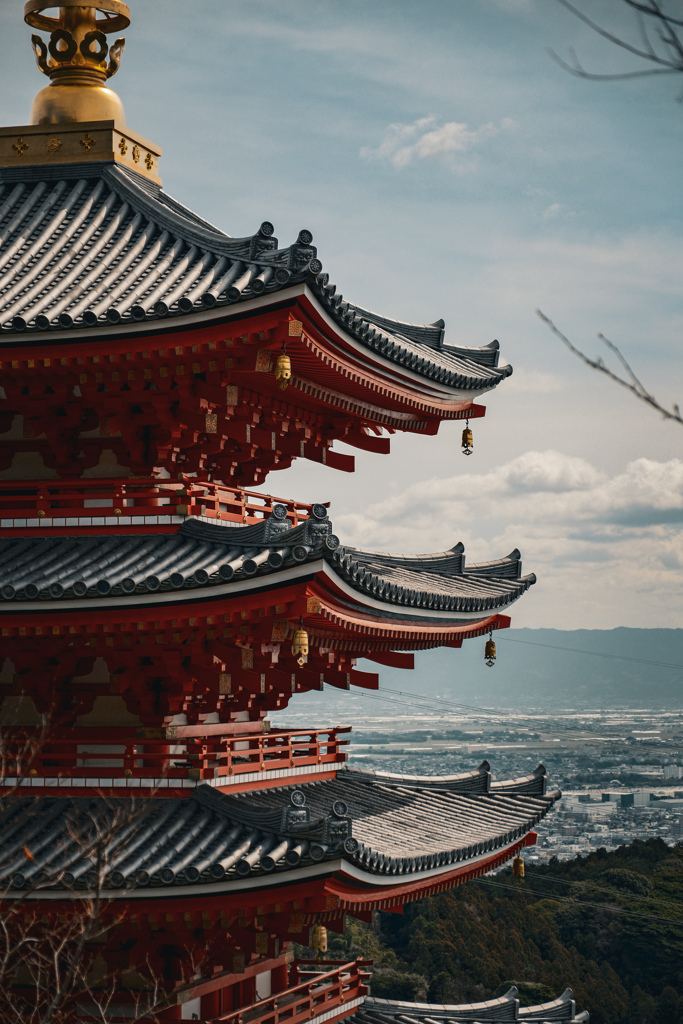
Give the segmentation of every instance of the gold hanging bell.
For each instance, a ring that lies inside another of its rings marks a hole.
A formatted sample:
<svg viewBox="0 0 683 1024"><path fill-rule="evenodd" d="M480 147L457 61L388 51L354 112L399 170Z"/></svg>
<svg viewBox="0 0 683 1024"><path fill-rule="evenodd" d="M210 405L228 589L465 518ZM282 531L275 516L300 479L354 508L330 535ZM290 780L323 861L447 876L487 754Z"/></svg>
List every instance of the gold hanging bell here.
<svg viewBox="0 0 683 1024"><path fill-rule="evenodd" d="M285 390L290 382L292 374L291 360L283 344L283 349L276 361L275 373L275 377L278 382L281 389Z"/></svg>
<svg viewBox="0 0 683 1024"><path fill-rule="evenodd" d="M520 856L516 856L513 860L513 877L523 879L525 876L525 864L523 858Z"/></svg>
<svg viewBox="0 0 683 1024"><path fill-rule="evenodd" d="M468 456L472 454L473 450L473 435L472 431L469 427L469 420L462 434L462 450L463 454Z"/></svg>
<svg viewBox="0 0 683 1024"><path fill-rule="evenodd" d="M494 640L490 636L485 645L485 650L484 654L485 658L485 662L488 667L493 667L496 659L496 645Z"/></svg>
<svg viewBox="0 0 683 1024"><path fill-rule="evenodd" d="M311 945L313 950L318 956L319 959L322 954L327 952L327 930L325 926L321 924L315 924L312 929Z"/></svg>
<svg viewBox="0 0 683 1024"><path fill-rule="evenodd" d="M297 659L299 665L302 666L306 663L309 651L309 638L307 633L303 626L303 620L301 620L299 628L294 633L292 641L292 653Z"/></svg>

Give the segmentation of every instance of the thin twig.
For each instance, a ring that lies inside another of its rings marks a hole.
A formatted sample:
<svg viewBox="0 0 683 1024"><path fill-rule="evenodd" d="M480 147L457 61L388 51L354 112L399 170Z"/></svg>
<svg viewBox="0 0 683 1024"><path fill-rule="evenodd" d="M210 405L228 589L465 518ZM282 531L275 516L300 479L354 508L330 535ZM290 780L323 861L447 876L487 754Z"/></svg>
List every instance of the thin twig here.
<svg viewBox="0 0 683 1024"><path fill-rule="evenodd" d="M625 5L634 10L642 43L642 48L631 43L621 36L605 28L586 14L570 0L556 0L593 31L615 46L657 67L618 73L593 73L585 70L574 53L570 50L570 62L565 61L551 49L549 53L560 66L575 76L590 80L619 80L663 74L683 73L683 43L674 26L683 27L683 21L666 13L658 0L621 0ZM655 24L652 28L659 39L659 53L656 49L646 23L646 17L654 20Z"/></svg>
<svg viewBox="0 0 683 1024"><path fill-rule="evenodd" d="M625 388L641 401L647 404L661 414L664 419L668 419L683 425L683 417L677 404L673 404L670 410L661 405L640 381L617 346L603 335L598 333L598 338L615 356L621 364L630 380L621 377L606 366L601 357L590 358L573 344L542 311L536 310L537 315L564 344L569 350L588 366L602 373L621 386Z"/></svg>

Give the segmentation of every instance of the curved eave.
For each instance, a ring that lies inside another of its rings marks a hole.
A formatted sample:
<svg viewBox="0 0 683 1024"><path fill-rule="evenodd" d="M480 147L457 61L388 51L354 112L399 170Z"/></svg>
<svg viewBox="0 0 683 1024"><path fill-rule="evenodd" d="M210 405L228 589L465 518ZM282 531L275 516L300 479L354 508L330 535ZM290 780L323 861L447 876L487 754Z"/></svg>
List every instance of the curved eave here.
<svg viewBox="0 0 683 1024"><path fill-rule="evenodd" d="M316 581L334 594L346 599L344 607L338 601L329 604L332 614L343 615L351 621L368 621L368 616L374 616L379 622L386 617L390 625L410 629L431 624L445 628L477 623L507 609L531 584L530 580L522 580L516 591L508 592L498 601L492 596L488 607L448 611L436 608L418 607L383 601L352 586L325 560L319 557L303 564L273 571L264 575L228 582L216 582L209 586L196 586L189 590L159 590L149 593L122 594L106 596L87 594L82 597L43 599L3 600L0 604L0 616L18 614L24 618L27 614L94 613L96 608L111 611L166 609L177 611L186 604L196 615L199 604L219 605L233 601L243 595L272 591L300 582Z"/></svg>
<svg viewBox="0 0 683 1024"><path fill-rule="evenodd" d="M247 315L251 301L280 302L291 284L309 284L309 295L340 337L373 360L385 361L403 374L476 393L490 389L512 372L509 367L497 367L497 347L489 345L480 349L443 346L441 330L436 338L433 325L410 325L363 310L336 296L318 259L310 232L302 231L294 244L280 250L269 223L248 238L234 239L218 231L167 196L118 167L104 167L95 179L92 167L65 167L62 180L40 181L38 174L32 188L11 175L0 176L0 242L6 241L5 260L0 250L0 338L18 338L27 330L34 344L71 333L76 337L135 331L153 332L163 324L196 326L236 305Z"/></svg>
<svg viewBox="0 0 683 1024"><path fill-rule="evenodd" d="M325 891L338 896L340 909L361 909L389 901L395 905L411 897L416 898L449 888L480 876L506 863L526 846L536 844L536 834L531 829L525 837L492 854L482 855L454 868L446 869L442 866L402 875L378 875L363 869L343 858L338 858L296 869L223 882L168 886L151 889L144 888L129 890L103 889L99 894L102 901L147 902L151 900L167 901L192 897L228 896L263 892L264 897L270 892L322 881L326 882ZM73 889L45 889L32 892L8 889L5 893L5 899L74 902ZM78 898L85 899L95 894L86 889L78 893Z"/></svg>

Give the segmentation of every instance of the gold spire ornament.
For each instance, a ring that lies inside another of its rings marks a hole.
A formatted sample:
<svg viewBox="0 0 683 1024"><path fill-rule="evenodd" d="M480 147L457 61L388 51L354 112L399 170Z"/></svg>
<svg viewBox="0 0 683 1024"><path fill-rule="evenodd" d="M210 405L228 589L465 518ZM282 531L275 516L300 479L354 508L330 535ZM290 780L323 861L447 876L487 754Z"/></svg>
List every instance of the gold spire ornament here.
<svg viewBox="0 0 683 1024"><path fill-rule="evenodd" d="M467 419L465 428L462 433L461 445L463 454L467 456L471 455L473 451L473 435L472 431L469 427L469 419Z"/></svg>
<svg viewBox="0 0 683 1024"><path fill-rule="evenodd" d="M58 5L50 0L27 0L24 9L24 21L32 27L51 34L48 43L35 33L31 39L38 67L50 80L50 85L41 90L34 99L31 115L31 125L113 121L125 126L125 114L121 99L104 83L118 71L125 42L124 38L117 38L110 47L107 41L107 34L124 30L130 25L130 10L122 0L98 0L97 6L83 5L83 0L63 0L59 5L59 16L55 18L42 13Z"/></svg>
<svg viewBox="0 0 683 1024"><path fill-rule="evenodd" d="M493 667L496 659L496 644L492 637L492 632L490 632L488 641L486 640L484 658L485 656L485 662L488 667Z"/></svg>

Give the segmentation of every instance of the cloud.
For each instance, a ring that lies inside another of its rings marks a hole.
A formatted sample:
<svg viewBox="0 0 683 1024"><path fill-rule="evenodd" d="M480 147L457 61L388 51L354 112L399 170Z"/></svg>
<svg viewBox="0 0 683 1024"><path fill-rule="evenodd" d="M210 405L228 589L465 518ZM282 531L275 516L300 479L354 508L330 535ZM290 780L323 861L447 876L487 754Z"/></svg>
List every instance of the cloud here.
<svg viewBox="0 0 683 1024"><path fill-rule="evenodd" d="M466 123L451 121L439 125L435 116L425 116L409 124L395 123L388 127L381 142L376 148L364 147L360 150L361 158L371 160L388 160L398 169L404 168L416 160L433 159L444 160L460 171L473 165L454 160L454 153L462 154L471 150L484 141L512 127L514 123L510 118L503 119L498 126L490 122L472 131Z"/></svg>
<svg viewBox="0 0 683 1024"><path fill-rule="evenodd" d="M675 459L664 462L639 457L613 476L597 469L586 459L551 450L528 452L479 476L470 472L444 479L415 481L402 494L369 506L364 512L335 516L335 525L345 541L356 546L395 551L439 551L463 540L469 563L492 560L519 546L525 560L525 570L537 573L539 583L515 610L515 624L569 628L606 628L619 625L680 626L680 609L683 598L683 533L683 460Z"/></svg>

